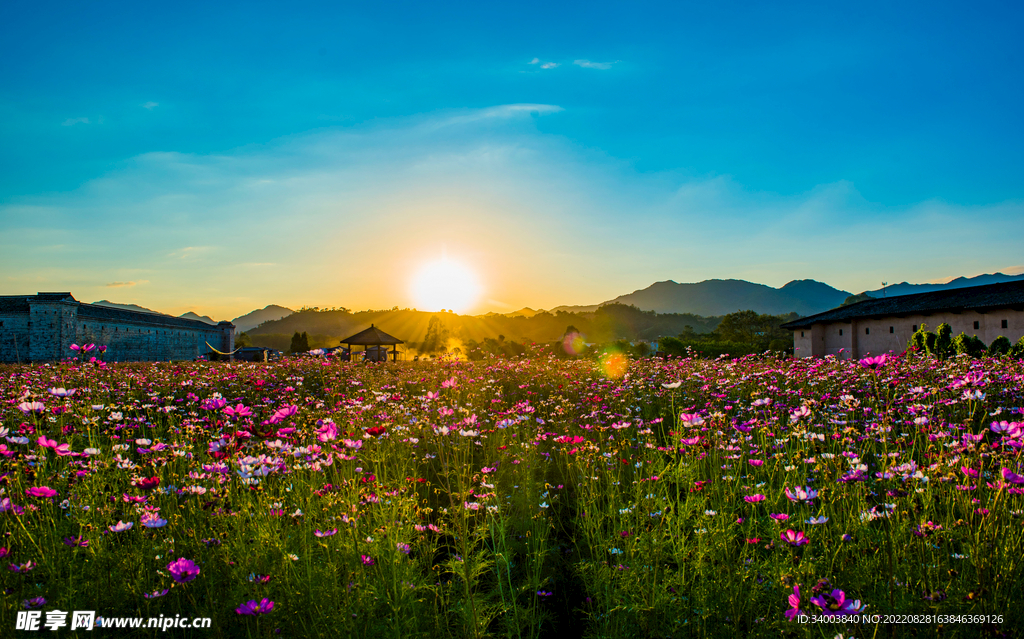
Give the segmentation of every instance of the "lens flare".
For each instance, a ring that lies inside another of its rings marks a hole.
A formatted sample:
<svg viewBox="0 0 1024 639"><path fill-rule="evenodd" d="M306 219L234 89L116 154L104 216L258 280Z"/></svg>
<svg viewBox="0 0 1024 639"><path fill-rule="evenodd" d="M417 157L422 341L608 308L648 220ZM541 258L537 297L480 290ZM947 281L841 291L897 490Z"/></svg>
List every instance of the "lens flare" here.
<svg viewBox="0 0 1024 639"><path fill-rule="evenodd" d="M565 352L570 355L580 355L586 348L586 344L582 335L576 332L567 333L563 338L562 346Z"/></svg>
<svg viewBox="0 0 1024 639"><path fill-rule="evenodd" d="M611 352L604 355L601 361L601 369L608 378L613 379L619 379L625 374L630 362L627 357L620 353Z"/></svg>

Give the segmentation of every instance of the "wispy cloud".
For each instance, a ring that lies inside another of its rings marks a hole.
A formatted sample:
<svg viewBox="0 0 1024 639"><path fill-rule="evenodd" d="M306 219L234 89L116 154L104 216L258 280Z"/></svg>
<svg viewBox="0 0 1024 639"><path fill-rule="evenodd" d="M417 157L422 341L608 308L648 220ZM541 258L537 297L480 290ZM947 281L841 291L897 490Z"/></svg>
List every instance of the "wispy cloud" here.
<svg viewBox="0 0 1024 639"><path fill-rule="evenodd" d="M116 288L131 287L139 285L148 283L148 280L138 280L140 281L113 282L105 284L105 287L110 288Z"/></svg>
<svg viewBox="0 0 1024 639"><path fill-rule="evenodd" d="M77 118L70 118L65 120L62 124L62 126L72 126L76 124L90 124L90 119L86 117L81 117Z"/></svg>
<svg viewBox="0 0 1024 639"><path fill-rule="evenodd" d="M214 248L210 246L188 246L173 252L168 255L170 257L177 257L181 259L185 259L197 257L199 255Z"/></svg>
<svg viewBox="0 0 1024 639"><path fill-rule="evenodd" d="M160 105L159 104L159 103L151 101L150 101L143 104L142 107L151 110Z"/></svg>
<svg viewBox="0 0 1024 639"><path fill-rule="evenodd" d="M552 62L543 62L538 58L534 57L528 64L533 65L538 65L542 69L550 69L558 67L560 63Z"/></svg>
<svg viewBox="0 0 1024 639"><path fill-rule="evenodd" d="M574 64L583 68L605 70L611 69L613 65L620 61L608 62L598 62L582 59L574 60Z"/></svg>

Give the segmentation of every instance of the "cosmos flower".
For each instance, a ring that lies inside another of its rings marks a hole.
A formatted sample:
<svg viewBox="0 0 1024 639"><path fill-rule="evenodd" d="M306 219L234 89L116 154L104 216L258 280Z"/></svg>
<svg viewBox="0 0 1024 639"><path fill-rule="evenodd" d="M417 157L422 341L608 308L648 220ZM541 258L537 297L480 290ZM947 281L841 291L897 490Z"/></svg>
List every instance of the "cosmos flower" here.
<svg viewBox="0 0 1024 639"><path fill-rule="evenodd" d="M792 491L786 486L784 491L788 499L795 503L806 503L818 497L818 492L810 487L801 487L797 486Z"/></svg>
<svg viewBox="0 0 1024 639"><path fill-rule="evenodd" d="M766 496L762 494L756 494L754 495L744 496L743 499L748 503L758 503L764 501L766 498Z"/></svg>
<svg viewBox="0 0 1024 639"><path fill-rule="evenodd" d="M855 614L864 610L865 606L863 606L859 600L853 601L847 599L845 593L841 590L835 589L829 593L820 595L816 597L812 597L810 601L820 608L823 615L828 616L838 616Z"/></svg>
<svg viewBox="0 0 1024 639"><path fill-rule="evenodd" d="M785 613L786 618L791 621L793 621L799 616L805 614L800 608L801 602L799 584L794 585L793 593L788 596L788 601L790 608Z"/></svg>
<svg viewBox="0 0 1024 639"><path fill-rule="evenodd" d="M39 608L46 604L47 600L43 597L35 597L35 598L24 600L22 603L24 608L31 610Z"/></svg>
<svg viewBox="0 0 1024 639"><path fill-rule="evenodd" d="M155 590L150 593L143 593L144 598L148 599L152 599L162 597L170 591L167 589L160 590Z"/></svg>
<svg viewBox="0 0 1024 639"><path fill-rule="evenodd" d="M126 523L120 520L119 520L117 524L107 528L112 532L117 533L126 531L130 530L133 526L133 522Z"/></svg>
<svg viewBox="0 0 1024 639"><path fill-rule="evenodd" d="M18 409L26 414L33 413L40 413L45 410L45 406L42 402L36 401L24 402L18 405Z"/></svg>
<svg viewBox="0 0 1024 639"><path fill-rule="evenodd" d="M1012 472L1009 468L1003 467L1001 469L1001 474L1004 480L1005 481L1012 484L1024 484L1024 476Z"/></svg>
<svg viewBox="0 0 1024 639"><path fill-rule="evenodd" d="M808 544L809 540L802 531L798 532L791 529L788 529L780 534L780 539L792 546L799 547Z"/></svg>
<svg viewBox="0 0 1024 639"><path fill-rule="evenodd" d="M50 498L55 497L58 493L57 491L45 486L41 486L39 487L31 487L25 490L25 494L31 497L42 498Z"/></svg>
<svg viewBox="0 0 1024 639"><path fill-rule="evenodd" d="M325 531L322 531L318 529L314 531L314 535L319 538L328 537L332 536L336 534L338 530L337 528L333 528Z"/></svg>
<svg viewBox="0 0 1024 639"><path fill-rule="evenodd" d="M240 615L253 616L269 613L274 609L274 602L264 598L258 602L251 600L242 604L235 609L236 613Z"/></svg>
<svg viewBox="0 0 1024 639"><path fill-rule="evenodd" d="M167 569L173 578L178 583L186 583L194 580L200 572L200 568L190 559L180 558L176 561L172 562L167 565Z"/></svg>

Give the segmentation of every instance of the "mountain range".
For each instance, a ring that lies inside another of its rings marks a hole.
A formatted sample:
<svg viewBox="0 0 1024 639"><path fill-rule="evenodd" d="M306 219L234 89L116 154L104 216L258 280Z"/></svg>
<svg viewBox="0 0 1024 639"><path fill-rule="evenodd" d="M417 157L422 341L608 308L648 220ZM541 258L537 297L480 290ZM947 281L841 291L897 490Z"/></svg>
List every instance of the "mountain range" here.
<svg viewBox="0 0 1024 639"><path fill-rule="evenodd" d="M632 305L643 311L653 311L660 314L689 314L705 317L718 317L741 310L750 309L763 314L781 315L795 312L804 317L838 307L853 294L814 280L793 280L780 288L734 279L725 280L713 279L695 283L680 283L670 280L655 283L647 287L598 304L586 306L558 306L547 311L525 308L509 313L489 313L480 317L488 318L499 317L527 319L542 313L594 313L600 307L612 304ZM912 284L904 282L860 293L871 297L894 296L1012 281L1024 280L1024 274L1014 275L995 273L968 278L959 277L945 283ZM277 305L269 305L231 320L238 332L250 331L264 324L276 322L292 315L293 310ZM150 313L157 312L134 304L121 304L103 300L94 304ZM212 318L189 312L179 316L215 324Z"/></svg>

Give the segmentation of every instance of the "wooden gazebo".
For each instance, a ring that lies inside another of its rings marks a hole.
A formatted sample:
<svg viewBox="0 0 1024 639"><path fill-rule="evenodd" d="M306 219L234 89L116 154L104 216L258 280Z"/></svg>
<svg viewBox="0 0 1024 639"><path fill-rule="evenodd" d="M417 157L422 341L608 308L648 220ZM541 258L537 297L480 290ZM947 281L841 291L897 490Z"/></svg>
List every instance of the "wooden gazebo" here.
<svg viewBox="0 0 1024 639"><path fill-rule="evenodd" d="M371 361L386 361L388 352L385 346L392 346L391 354L393 361L397 361L397 345L405 342L382 331L371 324L372 326L348 338L341 340L341 344L348 345L350 354L352 345L364 345L364 359Z"/></svg>

